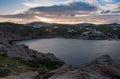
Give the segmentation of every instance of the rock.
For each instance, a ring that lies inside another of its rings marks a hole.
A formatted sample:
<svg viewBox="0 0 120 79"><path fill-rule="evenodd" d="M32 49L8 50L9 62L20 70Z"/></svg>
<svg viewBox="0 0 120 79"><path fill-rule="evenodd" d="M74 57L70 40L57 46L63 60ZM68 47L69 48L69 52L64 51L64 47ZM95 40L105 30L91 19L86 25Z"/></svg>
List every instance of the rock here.
<svg viewBox="0 0 120 79"><path fill-rule="evenodd" d="M34 71L32 71L30 72L22 73L18 75L13 76L15 75L11 76L9 76L4 79L36 79L36 78L38 75L38 73Z"/></svg>
<svg viewBox="0 0 120 79"><path fill-rule="evenodd" d="M105 55L101 56L97 58L90 63L79 66L81 67L75 68L71 68L68 66L64 66L54 71L54 75L49 78L50 79L120 79L120 63L116 62L108 55Z"/></svg>
<svg viewBox="0 0 120 79"><path fill-rule="evenodd" d="M52 61L61 61L59 59L55 57L52 53L49 53L45 54L47 53L42 53L35 50L30 49L29 47L23 44L18 45L16 44L12 45L6 44L9 46L5 46L5 44L0 44L0 48L1 50L0 51L3 51L7 56L11 57L15 57L22 58L24 60L31 60L35 58L46 58L51 60Z"/></svg>
<svg viewBox="0 0 120 79"><path fill-rule="evenodd" d="M50 75L46 75L46 74L47 73L48 71L59 68L60 67L64 64L64 62L55 57L52 53L42 53L35 50L31 49L27 46L23 44L22 45L18 45L14 43L15 44L11 43L13 44L4 43L6 44L2 43L0 45L0 55L4 57L4 56L9 59L10 58L14 58L10 60L13 61L14 59L16 60L15 63L19 63L15 65L11 65L10 68L12 73L13 72L15 74L17 73L18 75L13 76L15 77L9 78L7 79L35 79L36 77L37 76L32 76L29 74L25 74L23 73L25 69L25 72L30 71L36 71L39 73L40 77L38 77L38 78L46 76L46 77ZM46 72L44 75L43 73L41 76L41 72L42 73L45 72ZM44 67L47 71L43 71L45 70L43 69ZM1 73L4 75L4 72L0 72ZM11 64L11 62L8 63L9 64ZM6 62L5 65L8 64ZM38 69L41 71L37 71ZM40 67L42 69L39 69ZM20 69L21 71L18 70Z"/></svg>
<svg viewBox="0 0 120 79"><path fill-rule="evenodd" d="M101 56L92 61L91 64L109 64L114 60L108 55L104 55L102 56Z"/></svg>
<svg viewBox="0 0 120 79"><path fill-rule="evenodd" d="M0 48L2 48L7 47L5 45L1 44L0 43Z"/></svg>
<svg viewBox="0 0 120 79"><path fill-rule="evenodd" d="M54 56L55 55L51 53L46 53L48 54L44 54L46 55L44 56L52 61L59 61L59 59Z"/></svg>
<svg viewBox="0 0 120 79"><path fill-rule="evenodd" d="M20 44L19 46L18 44L19 48L21 48L28 49L29 47L28 46L24 44Z"/></svg>
<svg viewBox="0 0 120 79"><path fill-rule="evenodd" d="M56 70L51 71L50 73L54 73L61 74L66 72L69 71L73 70L71 66L67 65L63 65L63 66L59 68Z"/></svg>

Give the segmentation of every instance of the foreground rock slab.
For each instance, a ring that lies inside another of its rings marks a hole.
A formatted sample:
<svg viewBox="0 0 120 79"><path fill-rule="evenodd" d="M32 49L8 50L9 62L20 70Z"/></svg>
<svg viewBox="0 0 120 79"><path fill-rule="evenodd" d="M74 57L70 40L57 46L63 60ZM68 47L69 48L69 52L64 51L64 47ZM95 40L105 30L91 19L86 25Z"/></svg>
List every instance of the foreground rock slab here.
<svg viewBox="0 0 120 79"><path fill-rule="evenodd" d="M108 55L104 55L102 56L97 58L90 63L86 64L84 64L78 67L79 68L74 68L70 66L66 65L65 65L62 67L58 69L51 72L52 73L53 73L55 74L48 79L120 79L120 63L115 61Z"/></svg>
<svg viewBox="0 0 120 79"><path fill-rule="evenodd" d="M20 75L14 75L16 76L12 75L14 76L9 76L7 77L2 79L36 79L36 77L38 74L38 72L34 71L29 71L29 72L18 74Z"/></svg>

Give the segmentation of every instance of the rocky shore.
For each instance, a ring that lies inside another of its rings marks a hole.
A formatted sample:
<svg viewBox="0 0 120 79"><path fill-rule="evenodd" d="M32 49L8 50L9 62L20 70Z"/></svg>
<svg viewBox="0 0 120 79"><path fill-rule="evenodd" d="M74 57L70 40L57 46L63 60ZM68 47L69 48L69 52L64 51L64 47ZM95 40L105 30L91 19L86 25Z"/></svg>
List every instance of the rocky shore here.
<svg viewBox="0 0 120 79"><path fill-rule="evenodd" d="M78 67L74 67L67 65L64 64L64 62L55 57L52 53L42 53L35 50L30 49L29 47L23 44L18 45L14 42L8 41L1 41L0 44L0 79L120 79L120 62L117 62L112 59L109 55L104 55L97 58L91 62L86 64L83 64Z"/></svg>
<svg viewBox="0 0 120 79"><path fill-rule="evenodd" d="M97 58L91 62L87 64L84 64L76 68L66 65L65 65L62 67L56 70L50 72L55 74L49 78L47 79L120 79L120 62L117 62L112 59L109 55L104 55L102 56Z"/></svg>
<svg viewBox="0 0 120 79"><path fill-rule="evenodd" d="M55 57L52 53L42 53L35 50L30 49L29 47L23 44L18 45L14 42L8 41L1 41L0 44L0 79L35 79L39 74L40 73L45 73L58 68L62 66L64 63L64 62ZM42 76L45 74L40 75Z"/></svg>

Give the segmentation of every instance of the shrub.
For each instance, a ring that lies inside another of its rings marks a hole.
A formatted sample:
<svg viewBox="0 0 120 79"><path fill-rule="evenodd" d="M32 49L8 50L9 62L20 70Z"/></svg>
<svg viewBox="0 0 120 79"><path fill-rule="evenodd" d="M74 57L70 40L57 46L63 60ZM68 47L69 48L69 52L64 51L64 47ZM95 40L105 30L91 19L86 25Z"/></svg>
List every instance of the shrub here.
<svg viewBox="0 0 120 79"><path fill-rule="evenodd" d="M0 77L4 77L9 75L10 74L10 70L6 68L0 68Z"/></svg>

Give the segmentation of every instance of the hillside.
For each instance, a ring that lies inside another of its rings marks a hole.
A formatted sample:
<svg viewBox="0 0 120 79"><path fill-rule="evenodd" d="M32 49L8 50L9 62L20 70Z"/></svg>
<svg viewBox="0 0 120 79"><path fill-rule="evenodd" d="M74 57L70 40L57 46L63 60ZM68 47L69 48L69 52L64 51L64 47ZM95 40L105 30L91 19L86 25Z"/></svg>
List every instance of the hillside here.
<svg viewBox="0 0 120 79"><path fill-rule="evenodd" d="M39 30L35 28L26 26L21 24L17 24L5 22L6 23L0 23L0 37L4 39L7 38L8 39L17 40L24 39L35 38L39 37Z"/></svg>
<svg viewBox="0 0 120 79"><path fill-rule="evenodd" d="M7 23L0 23L0 37L4 40L21 40L26 39L41 38L62 37L62 38L66 37L73 38L83 38L81 37L84 32L96 30L97 31L104 33L105 36L101 38L102 37L98 38L100 36L93 36L89 38L96 39L115 39L117 36L117 39L120 39L120 24L115 23L111 24L104 24L98 25L87 23L75 24L71 25L67 24L53 24L41 22L34 22L26 24L22 25L24 24L17 24L11 23L5 22Z"/></svg>

